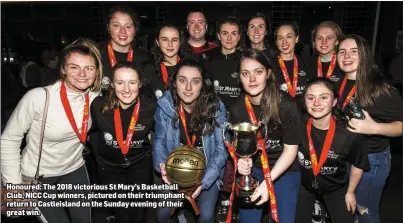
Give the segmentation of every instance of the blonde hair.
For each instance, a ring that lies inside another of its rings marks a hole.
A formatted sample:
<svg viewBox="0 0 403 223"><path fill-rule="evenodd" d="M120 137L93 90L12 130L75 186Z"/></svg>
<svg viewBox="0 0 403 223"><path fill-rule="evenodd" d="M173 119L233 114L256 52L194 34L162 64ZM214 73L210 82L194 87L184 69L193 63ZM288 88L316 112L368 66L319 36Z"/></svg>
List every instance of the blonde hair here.
<svg viewBox="0 0 403 223"><path fill-rule="evenodd" d="M339 43L339 45L344 35L339 25L336 23L332 21L324 21L322 22L313 28L311 35L311 40L313 49L316 53L315 41L316 39L316 35L319 29L322 28L326 27L330 28L335 32L337 40ZM335 51L337 51L338 46L336 44Z"/></svg>
<svg viewBox="0 0 403 223"><path fill-rule="evenodd" d="M91 91L95 92L99 92L102 84L103 72L103 68L101 60L101 54L94 41L91 40L86 38L78 38L78 39L74 41L74 42L67 46L62 50L62 55L61 66L64 70L66 62L69 56L73 53L78 53L84 55L88 55L92 57L95 61L96 65L96 77L94 82L90 89ZM64 81L66 79L66 75L62 71L61 73L61 77Z"/></svg>

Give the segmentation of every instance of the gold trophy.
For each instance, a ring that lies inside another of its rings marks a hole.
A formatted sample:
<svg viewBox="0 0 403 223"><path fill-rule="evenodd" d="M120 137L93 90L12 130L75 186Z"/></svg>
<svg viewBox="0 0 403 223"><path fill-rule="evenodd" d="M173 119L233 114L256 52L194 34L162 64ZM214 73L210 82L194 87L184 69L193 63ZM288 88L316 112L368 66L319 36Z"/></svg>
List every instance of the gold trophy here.
<svg viewBox="0 0 403 223"><path fill-rule="evenodd" d="M257 134L263 125L265 131L265 135L267 135L267 127L263 122L259 122L259 125L254 125L248 122L244 122L233 125L229 123L226 124L223 130L223 136L224 142L228 145L233 147L236 156L240 158L248 158L252 156L257 153L258 149L257 138ZM248 205L253 203L249 197L254 193L255 189L259 186L259 182L250 175L246 176L242 176L236 184L235 191L236 189L237 201L242 205ZM225 136L229 129L233 134L231 135L232 141L228 141Z"/></svg>

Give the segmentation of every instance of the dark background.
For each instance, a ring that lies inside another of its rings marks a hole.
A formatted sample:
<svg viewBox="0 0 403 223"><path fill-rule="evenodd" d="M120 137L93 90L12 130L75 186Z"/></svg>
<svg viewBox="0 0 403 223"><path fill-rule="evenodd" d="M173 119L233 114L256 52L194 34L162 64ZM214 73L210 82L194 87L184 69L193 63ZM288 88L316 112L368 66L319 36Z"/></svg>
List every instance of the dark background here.
<svg viewBox="0 0 403 223"><path fill-rule="evenodd" d="M375 57L385 74L394 85L402 91L401 84L391 78L387 68L394 57L401 52L401 44L398 37L398 31L403 31L402 16L402 2L381 2L380 7L378 28L376 41L372 42L376 25L376 15L378 2L252 2L246 2L123 2L135 10L141 17L141 28L137 34L138 42L146 49L150 46L154 38L157 26L161 23L173 23L185 31L186 16L190 10L204 11L209 24L208 39L215 41L215 24L219 19L229 15L237 16L245 25L250 14L254 12L263 12L271 22L271 32L282 21L292 21L298 24L300 28L300 40L306 54L311 54L310 38L312 27L324 20L332 20L339 24L345 33L350 34L354 33L361 35L375 45ZM108 9L117 2L1 2L1 36L2 62L7 60L11 54L17 55L25 60L31 60L40 64L40 55L44 48L59 51L66 45L79 37L88 37L97 41L108 40L106 25L108 18ZM402 137L392 139L392 168L381 205L381 222L394 223L402 223ZM2 98L8 96L3 93Z"/></svg>

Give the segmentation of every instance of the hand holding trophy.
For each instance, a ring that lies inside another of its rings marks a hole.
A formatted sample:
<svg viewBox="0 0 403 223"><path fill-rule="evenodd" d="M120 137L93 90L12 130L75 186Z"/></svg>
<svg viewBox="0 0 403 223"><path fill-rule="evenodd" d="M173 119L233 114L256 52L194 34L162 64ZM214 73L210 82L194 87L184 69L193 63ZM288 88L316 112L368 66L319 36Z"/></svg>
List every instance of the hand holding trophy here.
<svg viewBox="0 0 403 223"><path fill-rule="evenodd" d="M237 166L237 162L238 158L250 158L260 150L261 150L261 161L266 183L270 196L270 205L273 219L278 222L278 217L273 182L272 184L268 163L265 145L267 137L267 126L261 121L255 124L245 122L233 125L228 123L225 126L223 130L223 136L224 142L234 162L234 179L236 178ZM233 182L231 195L230 196L230 205L226 222L231 222L232 210L232 203L234 196L234 192L236 192L237 198L237 203L241 205L251 205L260 200L251 201L251 197L260 183L250 175L243 175L237 183ZM226 139L226 135L229 129L232 131L233 140L231 142ZM262 137L260 129L264 127L265 136Z"/></svg>
<svg viewBox="0 0 403 223"><path fill-rule="evenodd" d="M166 174L170 182L175 183L179 185L180 189L177 193L184 193L187 199L191 204L194 210L196 215L200 214L199 208L198 208L194 198L192 198L192 195L196 189L200 186L205 172L206 166L206 160L204 154L200 150L195 147L188 145L181 145L172 151L169 156L165 165ZM171 214L173 214L175 209L174 208Z"/></svg>

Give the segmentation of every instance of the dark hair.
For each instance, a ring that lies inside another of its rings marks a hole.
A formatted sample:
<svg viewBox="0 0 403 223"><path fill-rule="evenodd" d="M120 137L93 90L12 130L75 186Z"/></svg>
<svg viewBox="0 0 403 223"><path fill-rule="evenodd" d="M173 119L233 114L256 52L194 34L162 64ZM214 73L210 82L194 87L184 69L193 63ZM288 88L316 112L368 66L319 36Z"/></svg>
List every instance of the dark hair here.
<svg viewBox="0 0 403 223"><path fill-rule="evenodd" d="M297 25L293 22L283 22L279 24L275 30L274 35L274 40L276 43L277 39L277 34L279 29L284 26L290 26L295 34L296 37L299 37L299 29ZM300 41L299 40L297 44L296 42L294 49L294 53L298 55L299 54L301 53L303 47ZM280 50L277 46L276 49L279 56L281 52Z"/></svg>
<svg viewBox="0 0 403 223"><path fill-rule="evenodd" d="M266 123L268 127L273 128L281 124L279 114L281 97L280 92L276 84L275 75L272 71L267 80L266 85L263 92L261 100L261 104L262 110L260 119L261 119ZM242 54L241 61L246 58L255 60L261 64L267 69L272 69L269 59L264 52L254 49L246 49Z"/></svg>
<svg viewBox="0 0 403 223"><path fill-rule="evenodd" d="M237 44L236 49L244 49L245 47L245 38L243 34L242 25L240 21L235 17L234 16L230 16L220 20L217 24L216 28L216 32L218 35L221 31L221 29L224 24L228 24L238 26L239 36L240 34L240 39ZM217 38L217 42L221 45L221 41Z"/></svg>
<svg viewBox="0 0 403 223"><path fill-rule="evenodd" d="M249 22L254 19L258 18L262 18L264 20L266 28L266 31L267 33L264 39L263 38L264 44L265 45L269 45L271 40L270 41L271 35L271 24L270 22L264 14L260 12L256 12L249 17L246 28L246 33L248 33L249 27ZM249 38L245 38L245 39L247 43L246 45L249 46L251 46L251 42Z"/></svg>
<svg viewBox="0 0 403 223"><path fill-rule="evenodd" d="M325 77L315 77L317 78L310 79L307 83L305 87L303 95L304 107L304 112L307 113L307 111L305 103L305 97L309 88L314 85L318 84L322 84L328 89L331 91L335 99L338 99L339 94L338 93L338 89L336 85L336 83ZM332 115L335 116L336 120L338 121L338 125L343 126L341 127L346 127L348 121L345 114L342 111L339 107L340 106L335 105L332 109Z"/></svg>
<svg viewBox="0 0 403 223"><path fill-rule="evenodd" d="M339 44L343 36L344 35L339 25L336 23L332 21L324 21L319 24L315 26L311 33L311 41L314 52L316 52L315 42L317 33L320 28L328 27L329 28L333 29L333 30L336 34L337 41L339 41ZM337 45L335 48L335 51L337 51Z"/></svg>
<svg viewBox="0 0 403 223"><path fill-rule="evenodd" d="M200 72L202 79L202 86L201 91L199 96L196 100L195 105L192 110L192 114L190 120L189 127L189 131L193 133L198 132L202 132L203 135L207 135L212 133L217 125L216 120L217 115L220 111L220 101L214 90L212 82L208 77L201 64L194 60L190 59L183 59L177 64L177 68L175 73L170 79L170 83L168 87L173 99L173 104L176 109L178 109L180 104L180 99L177 94L176 87L176 79L178 74L182 68L186 67L190 67L195 68ZM174 118L173 125L175 127L176 120L178 120L179 116Z"/></svg>
<svg viewBox="0 0 403 223"><path fill-rule="evenodd" d="M89 39L83 38L78 38L78 39L74 41L74 42L67 46L62 50L61 55L62 55L60 64L61 68L65 69L65 66L68 59L70 55L74 53L78 53L82 55L90 56L94 59L96 66L97 71L96 74L96 78L91 89L91 91L96 92L100 91L100 90L102 83L101 83L103 75L103 67L101 59L101 55L99 50L97 47L95 42ZM62 79L66 79L66 74L62 73L61 72L61 77Z"/></svg>
<svg viewBox="0 0 403 223"><path fill-rule="evenodd" d="M105 113L112 111L116 108L117 108L119 104L119 100L116 94L115 90L112 86L112 83L109 85L109 89L106 102L103 108L102 107L102 112ZM138 78L141 84L142 82L143 72L139 67L133 66L131 62L125 61L119 61L112 69L112 76L111 80L113 82L116 71L123 68L127 69L131 69L137 73L138 74Z"/></svg>
<svg viewBox="0 0 403 223"><path fill-rule="evenodd" d="M108 25L114 15L119 12L125 14L129 15L131 18L137 32L140 27L140 20L137 14L132 8L127 5L114 5L109 11L109 16Z"/></svg>
<svg viewBox="0 0 403 223"><path fill-rule="evenodd" d="M355 41L357 45L359 57L359 62L356 77L356 82L357 90L355 95L357 103L365 107L373 104L374 100L381 96L386 94L389 95L391 86L386 82L384 75L374 66L375 62L373 58L371 53L369 44L367 40L362 37L354 34L350 34L345 36L340 43L347 39L351 39Z"/></svg>
<svg viewBox="0 0 403 223"><path fill-rule="evenodd" d="M159 37L162 29L167 28L172 28L176 30L177 30L180 40L180 44L178 54L179 57L183 59L184 58L188 58L193 56L192 52L188 45L188 44L185 43L185 40L183 32L181 32L179 28L174 25L170 24L164 24L160 26L159 26L156 33L156 39L157 41ZM161 76L160 64L164 61L164 55L160 48L157 44L155 40L151 49L151 55L153 58L154 64L158 72L156 73Z"/></svg>
<svg viewBox="0 0 403 223"><path fill-rule="evenodd" d="M284 26L290 26L294 32L297 38L299 35L299 27L293 22L283 22L279 24L275 30L274 35L274 39L277 40L277 33L280 28Z"/></svg>
<svg viewBox="0 0 403 223"><path fill-rule="evenodd" d="M186 23L189 21L187 21L190 14L194 13L198 13L202 14L206 21L207 24L207 20L205 15L202 11L198 10L194 10L196 11L190 11L187 15L186 19Z"/></svg>

